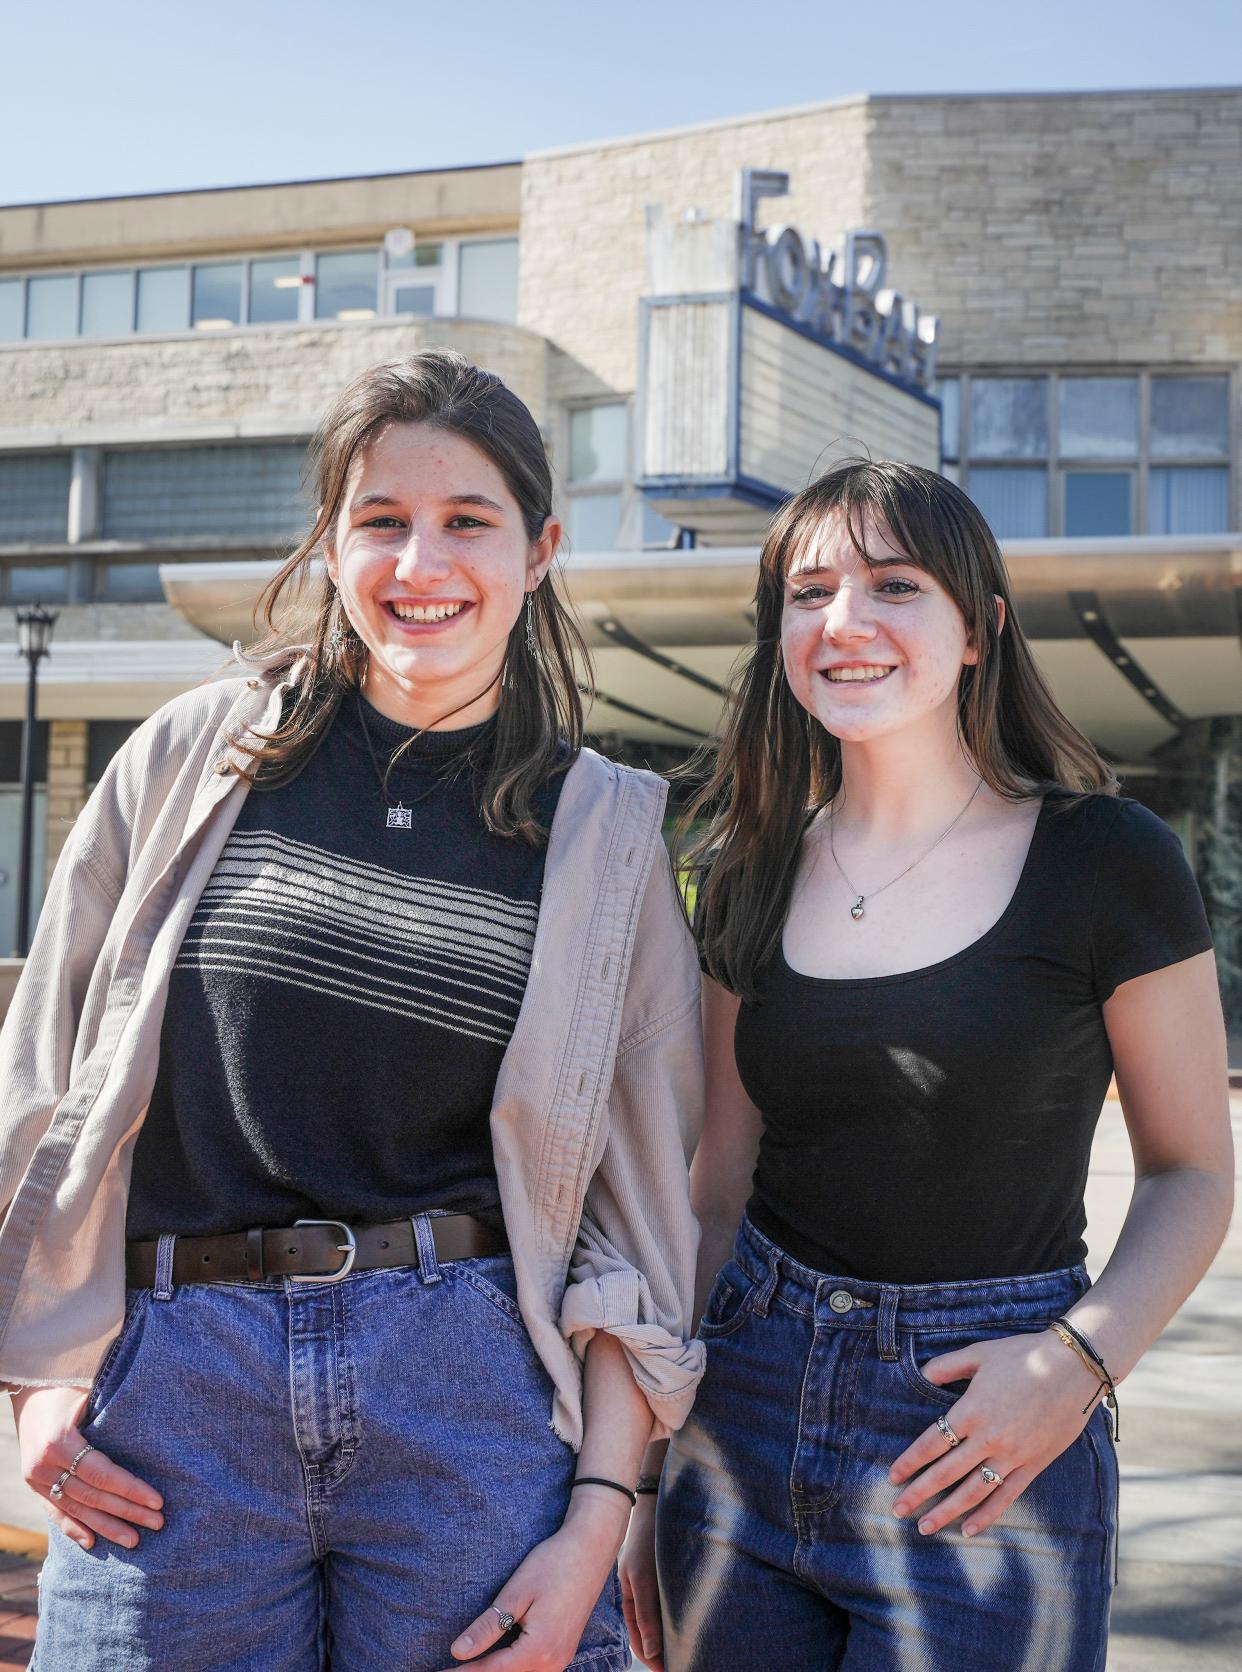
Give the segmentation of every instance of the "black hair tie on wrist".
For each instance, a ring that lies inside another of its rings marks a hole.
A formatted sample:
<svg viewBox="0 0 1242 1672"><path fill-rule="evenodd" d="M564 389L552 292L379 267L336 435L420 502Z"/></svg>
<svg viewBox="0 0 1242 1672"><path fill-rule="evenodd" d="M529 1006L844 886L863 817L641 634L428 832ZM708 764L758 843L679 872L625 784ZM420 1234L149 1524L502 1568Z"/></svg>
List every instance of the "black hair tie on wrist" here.
<svg viewBox="0 0 1242 1672"><path fill-rule="evenodd" d="M579 1477L573 1481L571 1490L580 1486L591 1485L597 1485L607 1487L625 1496L632 1506L636 1505L636 1494L633 1490L618 1482L600 1477Z"/></svg>

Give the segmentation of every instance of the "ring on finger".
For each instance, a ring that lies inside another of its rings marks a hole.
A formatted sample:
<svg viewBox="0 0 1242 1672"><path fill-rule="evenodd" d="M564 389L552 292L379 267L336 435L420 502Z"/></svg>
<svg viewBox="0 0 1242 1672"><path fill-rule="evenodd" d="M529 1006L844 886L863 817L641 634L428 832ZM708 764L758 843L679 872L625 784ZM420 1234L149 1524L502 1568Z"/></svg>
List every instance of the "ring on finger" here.
<svg viewBox="0 0 1242 1672"><path fill-rule="evenodd" d="M951 1449L957 1446L960 1442L960 1438L955 1432L945 1415L939 1415L936 1420L936 1426Z"/></svg>
<svg viewBox="0 0 1242 1672"><path fill-rule="evenodd" d="M983 1478L988 1485L993 1487L1003 1483L1004 1477L998 1472L986 1465L980 1466L980 1472Z"/></svg>
<svg viewBox="0 0 1242 1672"><path fill-rule="evenodd" d="M515 1617L511 1612L502 1609L497 1605L491 1605L493 1611L497 1613L501 1632L507 1632L512 1630L516 1623Z"/></svg>
<svg viewBox="0 0 1242 1672"><path fill-rule="evenodd" d="M58 1500L62 1497L65 1485L69 1479L76 1475L79 1465L88 1454L96 1449L92 1444L88 1443L81 1448L67 1468L63 1470L57 1480L50 1489L50 1496Z"/></svg>

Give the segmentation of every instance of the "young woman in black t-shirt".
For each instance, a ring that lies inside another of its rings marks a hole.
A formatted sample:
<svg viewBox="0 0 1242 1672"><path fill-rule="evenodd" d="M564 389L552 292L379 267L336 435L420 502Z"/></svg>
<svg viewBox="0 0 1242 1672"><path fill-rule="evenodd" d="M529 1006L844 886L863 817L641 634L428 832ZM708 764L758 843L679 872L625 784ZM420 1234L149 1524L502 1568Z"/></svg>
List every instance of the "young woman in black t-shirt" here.
<svg viewBox="0 0 1242 1672"><path fill-rule="evenodd" d="M708 1366L695 1408L663 1467L656 1538L663 1622L652 1583L652 1502L643 1499L622 1578L635 1650L672 1672L735 1668L1083 1672L1103 1668L1114 1564L1117 1472L1104 1404L1203 1274L1228 1225L1232 1174L1221 1015L1203 906L1177 840L1159 819L1118 793L1107 765L1055 707L1014 618L1000 552L974 505L946 479L908 465L859 463L829 472L778 514L761 557L755 648L701 809L714 815L698 854L697 930L706 974L707 1124L691 1176L704 1234L699 1270ZM1094 1126L1114 1068L1133 1148L1137 1189L1117 1249L1094 1288L1083 1271L1083 1193Z"/></svg>

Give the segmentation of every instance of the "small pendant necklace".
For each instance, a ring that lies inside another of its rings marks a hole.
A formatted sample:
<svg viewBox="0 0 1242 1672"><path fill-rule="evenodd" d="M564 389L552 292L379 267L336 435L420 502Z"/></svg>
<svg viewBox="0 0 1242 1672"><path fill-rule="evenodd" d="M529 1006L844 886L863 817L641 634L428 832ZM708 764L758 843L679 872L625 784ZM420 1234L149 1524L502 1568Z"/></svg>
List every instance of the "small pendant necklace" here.
<svg viewBox="0 0 1242 1672"><path fill-rule="evenodd" d="M387 791L387 777L380 767L367 723L361 696L355 692L358 715L366 745L380 786L381 795L386 805L386 828L391 829L411 830L413 822L411 808L405 806L400 800L394 805L389 799ZM413 804L431 794L436 786L434 781L431 788ZM391 758L388 766L391 771Z"/></svg>
<svg viewBox="0 0 1242 1672"><path fill-rule="evenodd" d="M965 815L982 787L983 780L980 776L970 797L960 811L929 847L896 876L867 895L859 892L848 877L835 851L834 836L834 818L829 818L829 842L831 856L835 865L851 894L857 896L850 908L850 914L853 920L858 921L864 917L866 900L874 898L903 878L934 851L947 837Z"/></svg>

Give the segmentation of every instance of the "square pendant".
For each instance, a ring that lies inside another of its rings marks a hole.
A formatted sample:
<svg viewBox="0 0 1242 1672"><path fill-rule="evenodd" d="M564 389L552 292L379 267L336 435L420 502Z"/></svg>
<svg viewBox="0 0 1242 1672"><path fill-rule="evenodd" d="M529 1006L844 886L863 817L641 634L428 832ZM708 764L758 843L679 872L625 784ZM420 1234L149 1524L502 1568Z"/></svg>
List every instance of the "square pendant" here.
<svg viewBox="0 0 1242 1672"><path fill-rule="evenodd" d="M388 809L386 824L388 829L412 829L412 811L399 804Z"/></svg>

